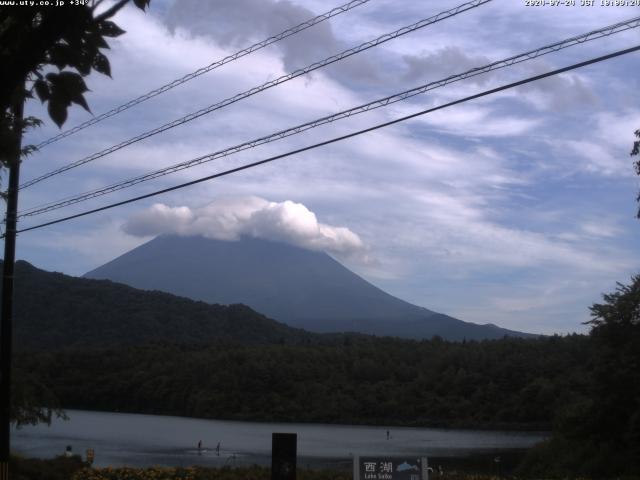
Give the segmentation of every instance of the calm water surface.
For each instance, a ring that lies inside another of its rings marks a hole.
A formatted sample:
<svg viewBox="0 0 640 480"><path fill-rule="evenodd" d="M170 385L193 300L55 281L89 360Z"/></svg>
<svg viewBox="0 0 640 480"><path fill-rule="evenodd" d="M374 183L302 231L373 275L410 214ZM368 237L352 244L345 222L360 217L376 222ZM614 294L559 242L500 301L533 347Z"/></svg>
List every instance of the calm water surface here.
<svg viewBox="0 0 640 480"><path fill-rule="evenodd" d="M95 449L95 466L146 466L151 465L186 466L198 464L211 466L257 464L270 464L271 436L273 432L297 433L299 465L334 466L349 465L352 455L427 456L463 456L469 454L527 448L545 438L547 434L536 432L511 432L340 425L242 422L208 420L177 417L68 410L69 421L55 420L50 427L41 425L12 430L12 450L26 456L46 458L62 454L67 445L71 445L75 454L84 454L87 448ZM196 446L201 439L203 450L199 453ZM214 450L220 441L220 455ZM387 440L387 429L392 437Z"/></svg>

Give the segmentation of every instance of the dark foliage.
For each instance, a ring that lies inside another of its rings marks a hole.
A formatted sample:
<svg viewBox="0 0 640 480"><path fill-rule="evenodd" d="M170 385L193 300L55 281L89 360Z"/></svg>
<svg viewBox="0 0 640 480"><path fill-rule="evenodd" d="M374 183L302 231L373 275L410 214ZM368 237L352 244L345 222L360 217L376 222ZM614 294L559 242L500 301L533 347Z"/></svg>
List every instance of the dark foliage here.
<svg viewBox="0 0 640 480"><path fill-rule="evenodd" d="M60 127L66 122L68 108L74 103L89 111L89 106L84 96L88 89L83 79L94 71L107 75L111 74L109 60L101 50L110 48L106 40L125 33L110 19L131 0L119 0L100 12L96 11L104 0L94 0L80 4L61 7L35 2L31 5L0 6L0 63L2 70L0 77L0 168L8 168L18 159L22 159L38 149L33 145L21 146L24 132L42 123L40 119L33 117L22 118L20 111L25 100L37 96L42 103L47 103L49 117ZM132 0L138 8L145 9L151 0ZM6 192L0 192L2 198L6 197Z"/></svg>
<svg viewBox="0 0 640 480"><path fill-rule="evenodd" d="M3 73L0 79L0 111L5 115L24 95L25 82L29 82L27 96L33 91L43 103L48 102L49 115L59 127L66 121L68 107L73 103L90 110L83 94L88 90L83 79L93 71L107 75L111 73L108 59L101 50L109 48L106 39L116 37L125 32L109 19L130 0L120 0L100 13L96 11L102 1L62 8L42 5L37 2L32 6L0 6L0 62L3 66ZM143 9L148 5L149 0L135 0L136 6ZM53 66L58 70L46 72L47 68Z"/></svg>
<svg viewBox="0 0 640 480"><path fill-rule="evenodd" d="M540 339L508 339L493 341L454 343L436 339L422 342L385 338L356 338L324 345L247 345L223 343L195 346L160 343L151 345L85 349L74 348L48 353L18 355L16 362L28 371L39 372L67 408L182 415L207 418L277 421L288 421L519 428L549 428L556 411L584 392L588 347L587 337L572 336Z"/></svg>
<svg viewBox="0 0 640 480"><path fill-rule="evenodd" d="M60 456L53 459L29 459L13 456L10 459L9 466L12 480L70 480L73 476L81 471L86 465L79 456L66 457Z"/></svg>
<svg viewBox="0 0 640 480"><path fill-rule="evenodd" d="M125 344L133 345L151 341L159 341L200 344L222 339L247 343L302 342L313 339L314 335L271 320L243 305L211 305L160 292L143 291L112 282L78 278L40 270L21 260L16 265L16 281L14 305L15 331L15 344L17 349L48 349L69 346L99 346Z"/></svg>
<svg viewBox="0 0 640 480"><path fill-rule="evenodd" d="M40 375L36 372L29 372L13 364L12 369L11 410L11 420L18 428L25 425L35 425L39 423L43 423L50 424L53 416L61 418L67 418L60 407L58 398L46 384L41 380Z"/></svg>
<svg viewBox="0 0 640 480"><path fill-rule="evenodd" d="M591 309L593 320L589 323L593 326L591 334L595 344L595 367L593 371L592 404L588 412L589 420L581 430L586 429L589 436L597 440L599 448L613 454L622 452L627 458L635 460L628 466L640 474L640 276L635 276L630 285L619 284L617 290L611 294L604 295L604 303L592 305Z"/></svg>
<svg viewBox="0 0 640 480"><path fill-rule="evenodd" d="M634 142L632 147L631 156L635 156L640 155L640 128L633 133L639 139ZM636 172L636 174L640 175L640 160L636 160L634 163L634 167ZM636 200L640 203L640 193L639 193ZM640 218L640 207L637 213L637 217Z"/></svg>
<svg viewBox="0 0 640 480"><path fill-rule="evenodd" d="M531 474L552 474L558 476L574 476L585 475L600 478L610 478L623 475L640 475L640 276L635 276L629 286L620 284L614 293L604 295L604 302L591 306L592 320L588 323L593 327L590 333L591 365L587 394L560 411L553 438L533 451L525 463L523 470Z"/></svg>

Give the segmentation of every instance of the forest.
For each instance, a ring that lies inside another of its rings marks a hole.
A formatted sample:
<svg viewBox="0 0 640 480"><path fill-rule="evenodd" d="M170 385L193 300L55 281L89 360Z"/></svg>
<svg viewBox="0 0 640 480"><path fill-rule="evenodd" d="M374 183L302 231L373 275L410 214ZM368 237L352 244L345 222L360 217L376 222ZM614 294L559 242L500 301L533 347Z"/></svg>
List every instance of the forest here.
<svg viewBox="0 0 640 480"><path fill-rule="evenodd" d="M243 305L212 305L157 291L144 291L105 280L91 280L41 270L24 261L18 261L16 265L16 282L14 316L15 320L14 339L16 349L48 349L74 346L93 347L112 345L134 345L155 341L169 341L188 344L201 344L217 340L257 343L284 341L291 343L310 341L320 337L275 321Z"/></svg>
<svg viewBox="0 0 640 480"><path fill-rule="evenodd" d="M508 339L493 341L456 343L435 339L420 342L387 338L348 338L325 345L292 345L280 344L246 345L223 342L206 345L156 343L143 345L84 349L70 348L48 352L24 352L16 357L17 367L32 372L38 372L66 408L180 415L207 418L275 421L321 422L527 429L550 429L556 412L586 395L588 371L592 368L589 359L589 339L575 335L564 338L552 337L538 340Z"/></svg>
<svg viewBox="0 0 640 480"><path fill-rule="evenodd" d="M640 472L640 276L591 307L590 334L453 342L437 337L420 341L352 334L321 335L293 329L267 318L242 305L209 305L158 292L143 292L110 282L80 279L41 271L23 262L17 268L21 279L16 312L17 347L14 362L14 420L21 422L48 421L57 408L164 414L222 419L481 428L553 430L553 438L530 451L522 468L544 476L590 475L596 478ZM30 294L37 290L37 302Z"/></svg>

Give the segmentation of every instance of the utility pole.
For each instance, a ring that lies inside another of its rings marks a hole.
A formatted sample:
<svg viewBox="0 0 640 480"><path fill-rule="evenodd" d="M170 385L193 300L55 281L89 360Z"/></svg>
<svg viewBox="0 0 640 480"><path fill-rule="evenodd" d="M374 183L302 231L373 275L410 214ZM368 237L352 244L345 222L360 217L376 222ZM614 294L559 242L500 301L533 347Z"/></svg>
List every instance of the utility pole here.
<svg viewBox="0 0 640 480"><path fill-rule="evenodd" d="M23 123L23 106L24 100L23 93L21 90L13 110L13 132L15 136L14 147L8 154L9 168L9 178L5 224L5 234L2 293L2 305L0 315L0 480L9 480L10 436L11 388L12 333L13 328L13 295L16 233L20 159L21 155Z"/></svg>

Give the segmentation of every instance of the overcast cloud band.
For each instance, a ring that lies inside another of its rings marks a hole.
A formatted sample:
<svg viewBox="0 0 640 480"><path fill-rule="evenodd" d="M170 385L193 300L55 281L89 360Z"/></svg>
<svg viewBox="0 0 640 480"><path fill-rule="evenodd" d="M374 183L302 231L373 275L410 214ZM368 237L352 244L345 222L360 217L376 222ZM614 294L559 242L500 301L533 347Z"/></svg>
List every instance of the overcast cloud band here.
<svg viewBox="0 0 640 480"><path fill-rule="evenodd" d="M354 0L306 21L282 32L221 59L162 86L108 111L44 141L37 145L38 149L74 134L105 119L116 115L130 108L178 86L219 67L238 59L295 34L333 17L366 3L371 0Z"/></svg>
<svg viewBox="0 0 640 480"><path fill-rule="evenodd" d="M559 50L591 41L640 26L640 16L542 47L457 74L396 94L293 127L212 153L205 155L126 180L111 185L28 209L19 213L18 218L33 216L45 213L137 185L141 183L221 158L306 131L315 127L366 112L398 102L446 85L482 74L534 59Z"/></svg>
<svg viewBox="0 0 640 480"><path fill-rule="evenodd" d="M26 188L54 176L103 157L128 146L155 135L196 119L244 99L276 86L334 63L412 32L488 3L493 0L473 0L456 7L397 30L380 36L374 39L310 65L226 99L139 135L62 167L44 174L21 185L20 189Z"/></svg>
<svg viewBox="0 0 640 480"><path fill-rule="evenodd" d="M152 197L232 174L310 150L341 141L415 118L433 112L489 95L556 75L631 53L640 50L639 45L602 56L537 75L515 82L491 89L441 105L424 110L367 128L301 148L204 177L153 192L72 215L19 230L15 233L21 233L60 223ZM3 234L0 238L5 238Z"/></svg>

